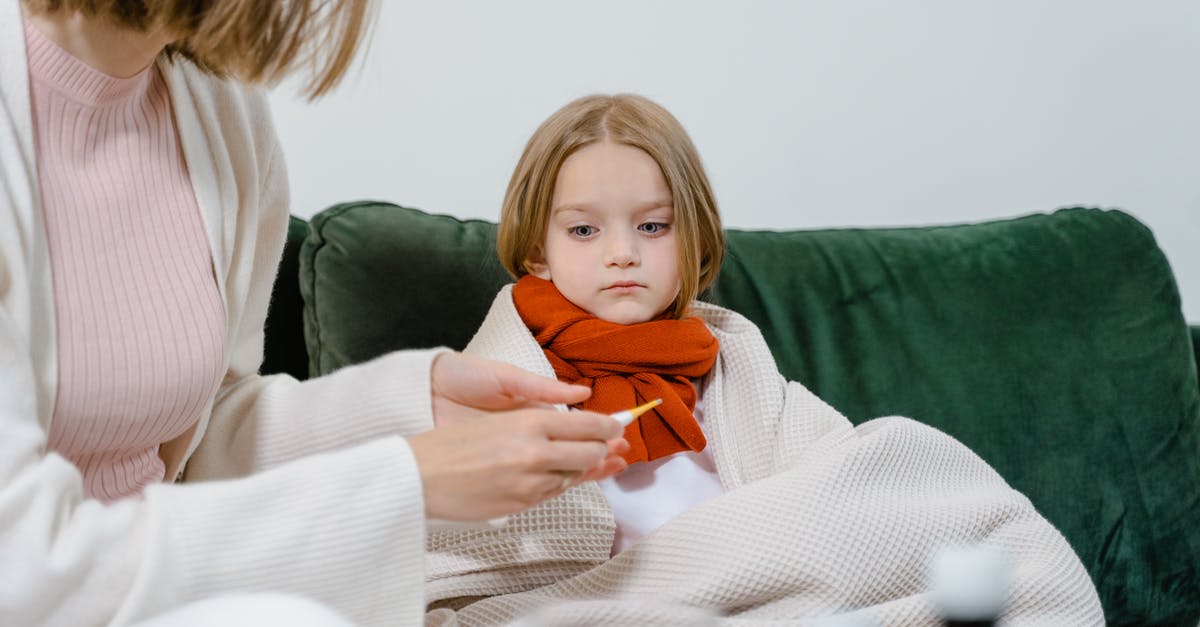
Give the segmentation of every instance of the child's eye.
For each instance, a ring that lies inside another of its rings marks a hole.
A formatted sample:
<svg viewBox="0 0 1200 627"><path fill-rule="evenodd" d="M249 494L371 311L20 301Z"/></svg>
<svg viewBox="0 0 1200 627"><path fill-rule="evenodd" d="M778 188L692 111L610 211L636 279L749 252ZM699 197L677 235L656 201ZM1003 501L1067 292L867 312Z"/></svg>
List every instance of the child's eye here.
<svg viewBox="0 0 1200 627"><path fill-rule="evenodd" d="M579 225L568 228L568 233L573 236L577 237L586 238L595 234L596 228L589 225Z"/></svg>
<svg viewBox="0 0 1200 627"><path fill-rule="evenodd" d="M656 235L662 233L670 227L667 223L655 222L647 222L638 226L639 231L651 235Z"/></svg>

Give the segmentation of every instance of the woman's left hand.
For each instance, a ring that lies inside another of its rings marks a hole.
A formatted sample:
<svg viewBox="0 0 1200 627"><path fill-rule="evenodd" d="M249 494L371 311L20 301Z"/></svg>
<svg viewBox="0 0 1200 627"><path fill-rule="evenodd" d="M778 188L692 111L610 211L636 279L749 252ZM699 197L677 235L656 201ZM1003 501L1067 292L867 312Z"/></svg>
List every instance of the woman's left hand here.
<svg viewBox="0 0 1200 627"><path fill-rule="evenodd" d="M543 407L556 404L572 405L583 401L590 396L591 390L585 386L571 385L541 376L509 364L448 351L435 357L431 370L432 405L435 427L449 426L496 412L524 408ZM619 437L605 442L609 454L598 466L575 476L570 485L601 479L622 471L628 466L621 455L630 449L628 443Z"/></svg>

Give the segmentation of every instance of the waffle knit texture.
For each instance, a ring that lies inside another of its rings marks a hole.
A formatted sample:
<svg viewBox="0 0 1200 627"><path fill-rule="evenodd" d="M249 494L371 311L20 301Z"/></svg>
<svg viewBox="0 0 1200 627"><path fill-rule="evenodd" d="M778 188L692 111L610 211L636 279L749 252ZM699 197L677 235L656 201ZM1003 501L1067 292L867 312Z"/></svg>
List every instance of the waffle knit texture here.
<svg viewBox="0 0 1200 627"><path fill-rule="evenodd" d="M418 624L425 611L421 594L424 505L419 474L404 436L432 427L428 368L436 351L394 354L311 381L258 375L268 301L284 241L289 209L286 172L263 93L206 75L185 60L159 63L203 226L203 235L223 309L221 382L190 429L161 448L169 476L186 466L187 484L155 483L136 496L106 505L85 496L82 477L74 464L48 449L58 385L56 308L37 167L29 74L19 1L0 0L0 557L0 625L127 625L196 600L228 593L278 592L308 597L334 608L359 625ZM137 322L127 322L129 334L144 331Z"/></svg>
<svg viewBox="0 0 1200 627"><path fill-rule="evenodd" d="M699 319L657 319L638 324L626 325L601 320L567 300L551 282L528 274L513 287L513 300L517 310L543 349L559 380L592 388L592 395L581 404L582 408L601 413L616 413L660 398L663 403L627 426L624 435L631 448L623 457L630 464L658 459L683 451L702 451L706 445L704 433L693 416L697 395L690 380L706 375L712 367L718 351L717 341Z"/></svg>
<svg viewBox="0 0 1200 627"><path fill-rule="evenodd" d="M1103 625L1102 609L1087 573L1061 534L977 455L946 434L904 417L884 417L856 426L798 383L783 380L757 327L737 313L697 301L692 307L720 342L720 355L704 384L705 426L726 493L688 510L610 560L606 552L612 540L609 511L593 484L584 485L510 520L508 527L468 536L430 537L430 575L438 577L436 591L447 597L485 597L465 606L447 601L427 615L427 626L507 624L522 619L554 625L717 624L799 624L836 614L853 614L880 625L939 625L926 577L931 558L943 545L984 543L1005 552L1013 563L1013 585L1002 621L1008 625ZM505 287L467 350L486 357L501 358L549 377L554 372L512 305L511 289ZM528 552L499 547L531 547Z"/></svg>

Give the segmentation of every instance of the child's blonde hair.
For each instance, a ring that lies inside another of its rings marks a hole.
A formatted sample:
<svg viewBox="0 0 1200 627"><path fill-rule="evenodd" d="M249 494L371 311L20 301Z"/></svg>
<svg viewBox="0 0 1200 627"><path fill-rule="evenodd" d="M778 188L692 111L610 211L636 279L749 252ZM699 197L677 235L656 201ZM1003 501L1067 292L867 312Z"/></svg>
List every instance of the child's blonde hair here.
<svg viewBox="0 0 1200 627"><path fill-rule="evenodd" d="M218 76L232 76L248 82L273 83L301 68L312 73L303 90L310 98L322 95L334 87L346 73L362 40L366 37L374 10L374 0L21 0L32 13L76 12L106 20L117 26L143 31L156 29L178 38L165 49L168 55L177 54L190 60L205 71Z"/></svg>
<svg viewBox="0 0 1200 627"><path fill-rule="evenodd" d="M555 184L562 164L574 152L593 143L609 141L642 149L657 162L672 193L680 258L680 292L673 306L673 316L678 319L685 315L690 302L712 283L719 271L724 256L724 233L711 187L696 149L679 121L663 107L644 97L631 94L585 96L573 101L551 115L534 133L527 144L509 183L500 217L497 247L502 264L516 279L531 273L527 263L535 251L544 245Z"/></svg>

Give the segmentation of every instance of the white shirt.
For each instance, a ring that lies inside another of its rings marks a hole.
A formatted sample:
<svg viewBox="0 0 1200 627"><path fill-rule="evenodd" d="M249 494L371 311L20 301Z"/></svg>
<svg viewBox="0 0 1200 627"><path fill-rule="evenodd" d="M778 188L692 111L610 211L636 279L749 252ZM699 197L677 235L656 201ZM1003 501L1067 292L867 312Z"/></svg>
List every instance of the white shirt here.
<svg viewBox="0 0 1200 627"><path fill-rule="evenodd" d="M598 482L603 493L612 508L617 526L612 552L613 556L630 547L640 539L688 509L723 493L724 489L719 478L710 446L699 452L685 451L648 462L634 464L618 475ZM693 414L703 430L703 403L699 400Z"/></svg>

